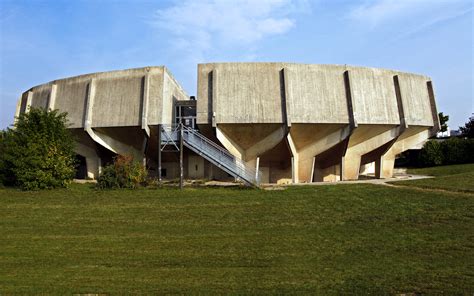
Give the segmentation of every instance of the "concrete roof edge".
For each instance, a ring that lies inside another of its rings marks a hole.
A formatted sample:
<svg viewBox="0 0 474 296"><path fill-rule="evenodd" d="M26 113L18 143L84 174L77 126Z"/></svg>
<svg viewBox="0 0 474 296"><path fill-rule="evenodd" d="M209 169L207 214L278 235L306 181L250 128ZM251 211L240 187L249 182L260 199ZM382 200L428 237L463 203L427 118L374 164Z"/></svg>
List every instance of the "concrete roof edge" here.
<svg viewBox="0 0 474 296"><path fill-rule="evenodd" d="M171 71L165 66L163 66L164 72L166 72L173 82L176 84L180 91L182 91L189 100L189 95L187 93L181 85L175 78Z"/></svg>
<svg viewBox="0 0 474 296"><path fill-rule="evenodd" d="M422 74L397 70L393 69L374 67L362 66L347 64L313 64L305 63L283 62L212 62L208 63L199 63L198 66L204 66L225 65L240 64L245 65L243 64L249 65L253 64L258 65L283 65L281 66L288 65L312 66L335 67L339 67L348 69L353 68L357 69L361 69L380 70L397 74L405 74L412 75L421 76L429 80L432 80L429 76Z"/></svg>
<svg viewBox="0 0 474 296"><path fill-rule="evenodd" d="M105 71L88 73L84 74L57 79L44 83L36 85L28 89L24 92L23 93L30 91L34 89L50 85L59 82L76 79L78 80L85 79L89 79L96 78L101 76L105 76L109 74L118 74L122 72L124 73L129 72L137 72L150 70L157 69L164 70L166 66L148 66L144 67L141 67L125 69L117 70Z"/></svg>

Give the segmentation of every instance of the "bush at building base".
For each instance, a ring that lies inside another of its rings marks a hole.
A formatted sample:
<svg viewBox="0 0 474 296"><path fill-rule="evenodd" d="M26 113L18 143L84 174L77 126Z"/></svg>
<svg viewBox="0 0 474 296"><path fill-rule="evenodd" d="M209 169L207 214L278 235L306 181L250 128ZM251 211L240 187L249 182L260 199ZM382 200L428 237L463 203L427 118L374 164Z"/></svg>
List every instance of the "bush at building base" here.
<svg viewBox="0 0 474 296"><path fill-rule="evenodd" d="M104 167L99 177L98 182L98 187L102 189L111 188L136 188L140 186L146 182L147 176L147 172L145 168L139 163L134 161L132 156L128 155L119 155L114 159L114 163L110 165Z"/></svg>

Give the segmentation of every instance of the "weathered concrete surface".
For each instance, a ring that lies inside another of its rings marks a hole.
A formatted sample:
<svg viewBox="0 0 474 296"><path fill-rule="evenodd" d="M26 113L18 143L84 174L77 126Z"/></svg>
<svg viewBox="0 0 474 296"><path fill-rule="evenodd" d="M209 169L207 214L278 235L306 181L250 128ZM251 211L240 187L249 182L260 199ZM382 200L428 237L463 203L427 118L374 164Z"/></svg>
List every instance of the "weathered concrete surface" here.
<svg viewBox="0 0 474 296"><path fill-rule="evenodd" d="M57 80L31 88L22 95L18 104L17 113L27 112L29 106L56 109L62 112L67 112L71 129L83 129L88 139L116 154L131 154L137 161L147 157L152 159L158 156L145 153L147 140L151 135L150 128L159 124L172 124L174 120L174 101L190 99L165 67L147 67L143 68L89 74ZM84 144L85 139L82 135L76 146L76 152L85 157L88 168L88 176L92 178L97 176L100 169L100 156L97 151L97 147L92 147Z"/></svg>
<svg viewBox="0 0 474 296"><path fill-rule="evenodd" d="M219 141L235 155L250 160L248 149L239 146L252 146L243 142L242 137L253 141L252 145L260 147L259 151L251 157L258 157L278 145L278 137L270 137L274 142L262 141L263 137L254 137L255 131L271 124L279 124L287 131L286 142L291 152L292 178L294 182L310 182L316 177L324 180L349 179L357 179L362 162L380 158L411 126L434 127L437 111L429 91L430 77L390 70L340 65L308 65L285 63L216 63L198 65L198 124L216 128ZM237 124L249 124L246 130L222 131L220 125L228 125ZM425 132L417 136L421 141L428 136ZM386 160L384 167L390 166L390 161Z"/></svg>
<svg viewBox="0 0 474 296"><path fill-rule="evenodd" d="M429 95L427 87L423 87L429 79L427 77L410 74L398 74L400 85L401 96L404 112L404 117L408 126L425 126L430 127L434 125Z"/></svg>
<svg viewBox="0 0 474 296"><path fill-rule="evenodd" d="M329 124L336 123L349 124L349 118L346 94L343 74L345 70L343 66L321 65L302 65L290 64L284 66L284 84L283 86L286 91L287 109L287 121L292 124L297 123L307 124L308 123L325 123Z"/></svg>
<svg viewBox="0 0 474 296"><path fill-rule="evenodd" d="M369 68L350 67L348 70L350 74L350 86L352 93L354 105L353 106L354 118L358 124L400 124L399 115L393 81L393 72L385 70Z"/></svg>
<svg viewBox="0 0 474 296"><path fill-rule="evenodd" d="M348 123L351 115L348 111L347 96L344 80L344 72L349 71L351 79L350 85L353 98L353 110L356 121L361 124L401 124L393 80L395 75L399 76L403 104L410 110L406 115L408 124L429 126L433 125L426 82L431 80L425 76L389 70L372 68L334 65L308 65L284 63L215 63L215 64L198 64L198 124L211 124L214 117L215 124L224 123L304 123ZM419 107L423 112L414 112Z"/></svg>
<svg viewBox="0 0 474 296"><path fill-rule="evenodd" d="M99 175L101 168L102 163L97 147L97 145L89 136L83 129L72 129L72 133L75 138L76 142L75 149L75 153L85 157L86 162L86 166L87 178L96 179Z"/></svg>
<svg viewBox="0 0 474 296"><path fill-rule="evenodd" d="M314 174L314 158L318 155L337 145L349 136L350 130L348 125L340 124L292 124L288 138L289 145L293 156L293 183L306 182L312 182Z"/></svg>
<svg viewBox="0 0 474 296"><path fill-rule="evenodd" d="M342 65L310 65L286 63L215 63L198 65L197 123L203 134L218 142L236 156L262 171L263 179L274 182L311 182L315 180L335 181L341 179L357 179L362 164L376 162L378 177L391 176L396 155L424 141L439 128L433 87L429 77L390 70ZM173 124L175 101L189 98L165 67L147 67L136 69L89 74L57 80L34 87L23 93L17 105L17 114L28 111L30 105L68 112L72 128L82 130L95 147L89 143L82 154L91 165L90 175L97 175L100 165L93 169L94 157L102 157L98 151L103 148L115 154L132 154L136 159L145 158L148 167L157 169L157 124ZM205 162L185 157L188 169L199 167L195 174L223 178L228 177ZM172 172L173 159L168 159L163 166ZM90 150L95 148L96 156Z"/></svg>
<svg viewBox="0 0 474 296"><path fill-rule="evenodd" d="M370 125L359 125L352 134L350 138L347 150L342 161L343 161L342 180L354 180L358 178L361 165L366 164L362 162L362 156L371 152L394 140L399 134L399 129L397 126L385 125L378 125L374 126Z"/></svg>
<svg viewBox="0 0 474 296"><path fill-rule="evenodd" d="M87 99L91 100L91 84L94 92L90 107L93 111L91 118L91 127L106 127L141 126L142 117L147 118L147 125L171 124L173 116L173 100L185 100L190 99L165 67L161 66L89 74L57 80L31 88L21 98L22 102L20 108L25 109L28 93L32 94L31 106L48 108L52 90L56 88L54 96L54 108L69 114L68 118L71 124L71 128L84 128L84 118L86 113ZM144 115L143 110L147 111Z"/></svg>
<svg viewBox="0 0 474 296"><path fill-rule="evenodd" d="M259 167L260 163L256 160L260 157L264 155L277 145L282 142L286 134L286 130L282 125L276 124L262 124L257 128L250 124L221 124L216 127L216 134L217 138L223 146L235 156L243 160L247 166L254 168L263 172L260 178L264 182L271 180L277 180L281 178L270 174L276 174L276 170L270 171L269 166Z"/></svg>
<svg viewBox="0 0 474 296"><path fill-rule="evenodd" d="M391 147L379 158L376 163L376 177L381 178L390 178L393 176L394 164L396 156L401 153L424 142L428 139L430 135L430 130L423 126L413 126L408 129L404 131Z"/></svg>

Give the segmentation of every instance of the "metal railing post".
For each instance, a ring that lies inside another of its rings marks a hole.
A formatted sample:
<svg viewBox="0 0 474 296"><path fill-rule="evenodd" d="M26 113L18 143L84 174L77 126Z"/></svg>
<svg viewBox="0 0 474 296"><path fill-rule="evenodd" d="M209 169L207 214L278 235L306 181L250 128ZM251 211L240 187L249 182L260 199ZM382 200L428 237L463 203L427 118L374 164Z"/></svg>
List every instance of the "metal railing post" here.
<svg viewBox="0 0 474 296"><path fill-rule="evenodd" d="M181 123L179 128L180 134L180 185L180 189L183 189L184 185L184 180L183 163L183 129Z"/></svg>

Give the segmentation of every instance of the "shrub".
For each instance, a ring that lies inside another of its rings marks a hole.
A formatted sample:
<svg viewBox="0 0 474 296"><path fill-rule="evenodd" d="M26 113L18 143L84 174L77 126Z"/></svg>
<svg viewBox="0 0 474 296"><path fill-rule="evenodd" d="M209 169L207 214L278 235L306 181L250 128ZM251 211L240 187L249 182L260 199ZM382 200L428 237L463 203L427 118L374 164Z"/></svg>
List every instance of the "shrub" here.
<svg viewBox="0 0 474 296"><path fill-rule="evenodd" d="M67 186L73 178L75 170L74 165L75 160L74 147L74 141L70 132L67 128L67 113L60 113L56 110L52 111L39 108L30 108L29 112L22 114L18 117L13 129L8 129L2 133L0 143L0 180L4 185L17 186L25 190L45 189Z"/></svg>
<svg viewBox="0 0 474 296"><path fill-rule="evenodd" d="M441 143L442 148L444 157L444 161L443 164L458 164L466 162L466 158L465 151L466 145L465 140L456 138L451 138Z"/></svg>
<svg viewBox="0 0 474 296"><path fill-rule="evenodd" d="M474 139L450 138L449 140L442 142L444 156L445 158L444 164L457 164L474 162Z"/></svg>
<svg viewBox="0 0 474 296"><path fill-rule="evenodd" d="M147 172L143 165L139 163L134 161L132 156L128 155L123 156L119 155L114 159L114 163L110 165L104 167L99 177L98 182L98 187L102 189L109 188L136 188L145 183L147 176Z"/></svg>
<svg viewBox="0 0 474 296"><path fill-rule="evenodd" d="M429 140L424 146L418 155L417 166L425 167L429 166L444 165L457 164L470 163L474 162L474 139L452 138L444 141Z"/></svg>
<svg viewBox="0 0 474 296"><path fill-rule="evenodd" d="M444 157L442 148L440 142L439 142L435 140L431 140L427 142L426 142L422 150L420 151L419 156L418 162L420 166L435 166L443 164L444 160Z"/></svg>

